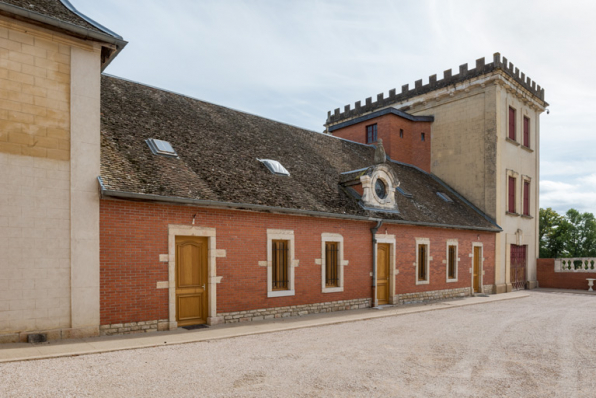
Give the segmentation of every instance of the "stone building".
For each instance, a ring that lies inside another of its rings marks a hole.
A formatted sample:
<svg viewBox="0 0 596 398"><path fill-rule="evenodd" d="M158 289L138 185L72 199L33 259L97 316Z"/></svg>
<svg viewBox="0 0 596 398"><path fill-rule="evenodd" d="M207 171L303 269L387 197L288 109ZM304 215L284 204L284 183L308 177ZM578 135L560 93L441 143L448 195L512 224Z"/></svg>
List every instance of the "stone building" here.
<svg viewBox="0 0 596 398"><path fill-rule="evenodd" d="M377 95L376 102L369 98L363 103L359 102L328 113L325 130L332 135L364 143L374 143L374 137L383 138L390 159L411 163L438 176L492 218L503 230L496 238L495 262L496 266L496 290L500 293L526 287L536 287L536 260L538 256L539 170L540 115L548 105L544 99L544 90L497 52L490 63L486 63L484 58L478 59L474 69L468 69L468 64L460 65L458 75L447 69L439 81L434 74L424 86L422 80L416 81L414 87L402 86L401 93L391 89L387 97L382 93Z"/></svg>

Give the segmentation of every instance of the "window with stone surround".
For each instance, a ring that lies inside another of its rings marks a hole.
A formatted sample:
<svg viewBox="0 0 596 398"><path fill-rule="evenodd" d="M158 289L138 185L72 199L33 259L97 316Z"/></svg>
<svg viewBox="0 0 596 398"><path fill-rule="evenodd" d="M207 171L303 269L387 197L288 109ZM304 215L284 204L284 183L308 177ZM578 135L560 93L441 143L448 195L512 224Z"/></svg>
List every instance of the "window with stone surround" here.
<svg viewBox="0 0 596 398"><path fill-rule="evenodd" d="M516 213L516 178L512 176L508 176L508 212L511 213Z"/></svg>
<svg viewBox="0 0 596 398"><path fill-rule="evenodd" d="M343 237L341 234L331 233L323 233L321 236L321 258L314 262L321 265L321 276L322 292L327 293L340 292L344 291L344 268L349 262L344 260Z"/></svg>
<svg viewBox="0 0 596 398"><path fill-rule="evenodd" d="M274 297L291 296L295 295L294 268L298 266L298 260L295 259L294 236L294 231L290 230L283 230L267 229L267 261L262 263L267 266L267 297Z"/></svg>
<svg viewBox="0 0 596 398"><path fill-rule="evenodd" d="M446 282L456 282L458 279L458 264L459 260L458 255L458 242L456 238L451 240L447 240L446 249L446 260L444 261L446 265Z"/></svg>
<svg viewBox="0 0 596 398"><path fill-rule="evenodd" d="M530 216L530 199L531 193L530 189L531 185L531 181L530 177L526 176L522 176L523 186L523 198L522 211L524 216Z"/></svg>
<svg viewBox="0 0 596 398"><path fill-rule="evenodd" d="M523 144L526 148L530 148L530 120L528 117L524 116L523 121Z"/></svg>
<svg viewBox="0 0 596 398"><path fill-rule="evenodd" d="M416 266L416 284L429 284L429 264L432 259L429 255L430 251L430 240L427 238L416 238L416 261L414 265Z"/></svg>

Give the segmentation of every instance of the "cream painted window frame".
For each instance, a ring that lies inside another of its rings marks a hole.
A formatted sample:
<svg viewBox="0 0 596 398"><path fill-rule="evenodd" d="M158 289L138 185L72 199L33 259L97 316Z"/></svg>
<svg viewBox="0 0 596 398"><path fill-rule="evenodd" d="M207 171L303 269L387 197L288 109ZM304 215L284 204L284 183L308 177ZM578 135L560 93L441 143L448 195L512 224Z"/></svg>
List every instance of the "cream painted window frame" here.
<svg viewBox="0 0 596 398"><path fill-rule="evenodd" d="M430 263L433 259L430 255L430 238L416 238L416 260L414 264L415 268L415 277L416 285L422 285L430 283ZM427 260L425 265L426 269L426 280L420 281L418 280L419 262L419 245L426 245L427 249L427 257L426 255Z"/></svg>
<svg viewBox="0 0 596 398"><path fill-rule="evenodd" d="M446 243L446 256L444 261L443 261L446 265L446 282L449 283L454 282L458 282L459 263L460 261L459 254L458 239L449 239ZM455 278L449 278L449 246L455 246Z"/></svg>
<svg viewBox="0 0 596 398"><path fill-rule="evenodd" d="M316 259L315 263L321 265L321 273L322 293L327 293L344 292L344 267L348 265L348 260L344 260L344 242L342 234L330 233L321 233L321 259ZM338 259L339 287L326 287L326 242L331 242L338 243L339 247Z"/></svg>
<svg viewBox="0 0 596 398"><path fill-rule="evenodd" d="M267 297L270 298L276 297L295 296L295 273L294 269L298 266L299 261L295 259L295 249L294 230L267 229ZM272 247L272 240L287 240L290 246L288 264L290 268L288 271L289 283L289 290L273 290L272 285L272 264L273 260Z"/></svg>

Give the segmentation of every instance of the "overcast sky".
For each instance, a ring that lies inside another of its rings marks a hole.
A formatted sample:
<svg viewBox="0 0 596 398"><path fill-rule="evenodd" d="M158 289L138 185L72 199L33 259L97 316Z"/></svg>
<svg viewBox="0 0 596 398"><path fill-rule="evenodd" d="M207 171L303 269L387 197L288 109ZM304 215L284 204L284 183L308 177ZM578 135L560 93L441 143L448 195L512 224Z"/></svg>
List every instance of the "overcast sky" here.
<svg viewBox="0 0 596 398"><path fill-rule="evenodd" d="M107 69L107 73L181 93L200 99L321 132L328 111L389 90L422 79L426 85L428 77L467 62L472 68L476 59L484 56L491 63L493 52L499 52L545 89L551 113L541 115L541 207L552 207L560 213L572 208L596 214L596 138L592 117L596 108L596 1L446 1L337 1L125 0L70 0L80 11L121 35L130 43Z"/></svg>

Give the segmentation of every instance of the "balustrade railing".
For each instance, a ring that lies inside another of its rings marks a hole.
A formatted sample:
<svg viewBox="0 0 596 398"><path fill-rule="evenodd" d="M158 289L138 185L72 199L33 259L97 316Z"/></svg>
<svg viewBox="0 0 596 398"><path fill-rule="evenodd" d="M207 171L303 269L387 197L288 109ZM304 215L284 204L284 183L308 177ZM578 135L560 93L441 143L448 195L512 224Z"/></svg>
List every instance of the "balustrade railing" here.
<svg viewBox="0 0 596 398"><path fill-rule="evenodd" d="M555 260L555 272L577 272L596 273L596 258L560 258Z"/></svg>

